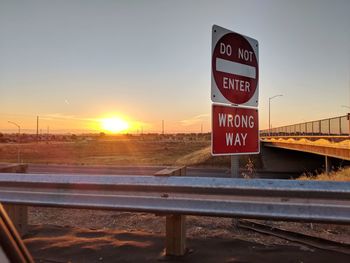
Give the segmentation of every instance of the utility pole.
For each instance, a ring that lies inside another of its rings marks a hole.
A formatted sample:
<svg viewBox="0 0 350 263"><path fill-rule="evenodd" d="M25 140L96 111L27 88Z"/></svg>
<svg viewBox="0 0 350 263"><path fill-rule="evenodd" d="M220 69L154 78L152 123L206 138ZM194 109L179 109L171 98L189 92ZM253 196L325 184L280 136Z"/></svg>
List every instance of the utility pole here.
<svg viewBox="0 0 350 263"><path fill-rule="evenodd" d="M162 120L162 135L164 135L164 120Z"/></svg>
<svg viewBox="0 0 350 263"><path fill-rule="evenodd" d="M37 116L37 121L36 136L36 141L38 144L39 138L39 116Z"/></svg>

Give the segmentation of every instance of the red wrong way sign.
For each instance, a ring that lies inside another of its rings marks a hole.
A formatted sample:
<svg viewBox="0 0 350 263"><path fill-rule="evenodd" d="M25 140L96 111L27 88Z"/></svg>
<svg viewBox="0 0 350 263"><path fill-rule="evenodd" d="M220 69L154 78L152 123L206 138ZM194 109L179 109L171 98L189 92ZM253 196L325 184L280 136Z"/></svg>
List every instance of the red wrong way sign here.
<svg viewBox="0 0 350 263"><path fill-rule="evenodd" d="M254 107L258 107L258 85L259 75L258 52L258 41L218 26L214 25L212 29L212 63L211 98L213 102L242 105Z"/></svg>
<svg viewBox="0 0 350 263"><path fill-rule="evenodd" d="M259 153L259 140L258 117L258 109L253 109L212 104L212 155L224 155L247 154L255 154Z"/></svg>

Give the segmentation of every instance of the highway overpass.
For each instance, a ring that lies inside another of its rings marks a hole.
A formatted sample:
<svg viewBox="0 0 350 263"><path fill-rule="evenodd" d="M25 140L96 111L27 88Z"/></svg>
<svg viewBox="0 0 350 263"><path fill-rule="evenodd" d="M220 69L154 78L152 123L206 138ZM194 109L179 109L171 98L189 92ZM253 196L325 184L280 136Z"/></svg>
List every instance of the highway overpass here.
<svg viewBox="0 0 350 263"><path fill-rule="evenodd" d="M350 161L350 138L349 134L350 130L350 114L343 116L301 123L263 130L260 131L260 138L263 147L277 148L314 154L325 156L325 169L328 173L332 166L331 161L333 157L341 160Z"/></svg>

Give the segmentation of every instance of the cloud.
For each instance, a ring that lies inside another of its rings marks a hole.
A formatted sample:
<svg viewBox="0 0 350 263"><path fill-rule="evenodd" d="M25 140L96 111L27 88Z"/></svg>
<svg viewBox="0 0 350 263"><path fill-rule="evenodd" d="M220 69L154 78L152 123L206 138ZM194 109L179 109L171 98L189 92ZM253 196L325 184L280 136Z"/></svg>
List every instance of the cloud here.
<svg viewBox="0 0 350 263"><path fill-rule="evenodd" d="M189 126L201 123L202 122L207 120L209 116L208 112L207 114L203 114L197 115L188 119L182 120L179 122L184 126Z"/></svg>
<svg viewBox="0 0 350 263"><path fill-rule="evenodd" d="M41 115L40 114L39 119L48 120L61 119L68 120L85 121L90 121L88 122L94 121L98 121L97 119L93 118L84 118L78 117L74 115L66 115L59 113L54 113L52 114Z"/></svg>

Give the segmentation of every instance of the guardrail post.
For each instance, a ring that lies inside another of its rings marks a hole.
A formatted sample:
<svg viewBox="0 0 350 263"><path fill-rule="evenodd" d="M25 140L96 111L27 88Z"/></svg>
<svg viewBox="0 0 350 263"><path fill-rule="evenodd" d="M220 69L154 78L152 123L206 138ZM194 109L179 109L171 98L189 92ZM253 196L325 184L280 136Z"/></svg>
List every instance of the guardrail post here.
<svg viewBox="0 0 350 263"><path fill-rule="evenodd" d="M172 215L166 215L166 227L165 250L165 256L183 256L186 251L186 220L185 215L174 214ZM175 167L173 168L167 168L160 171L155 174L155 176L186 176L186 167Z"/></svg>
<svg viewBox="0 0 350 263"><path fill-rule="evenodd" d="M28 206L9 204L3 204L3 206L13 223L20 235L24 235L27 232L28 228ZM12 173L26 173L28 166L29 165L23 164L14 165L7 165L0 167L0 174L1 172Z"/></svg>

